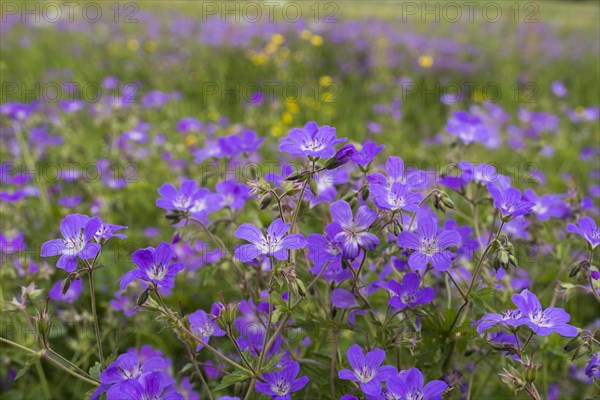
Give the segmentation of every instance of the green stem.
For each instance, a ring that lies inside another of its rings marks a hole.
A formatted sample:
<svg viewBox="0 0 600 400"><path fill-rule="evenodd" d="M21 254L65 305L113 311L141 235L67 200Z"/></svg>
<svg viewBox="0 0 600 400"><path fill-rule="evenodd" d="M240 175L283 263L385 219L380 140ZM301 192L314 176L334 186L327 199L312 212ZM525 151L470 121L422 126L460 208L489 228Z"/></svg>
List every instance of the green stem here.
<svg viewBox="0 0 600 400"><path fill-rule="evenodd" d="M95 258L91 268L90 266L88 277L91 301L91 306L93 318L95 332L98 350L98 354L100 363L104 368L104 359L102 345L102 337L100 331L99 323L97 314L96 303L95 288L93 274L93 268L96 260Z"/></svg>
<svg viewBox="0 0 600 400"><path fill-rule="evenodd" d="M0 337L0 342L8 344L14 347L18 348L31 354L45 359L49 361L55 365L69 374L83 381L95 386L97 386L100 384L96 380L90 379L68 368L58 361L53 358L47 354L45 350L35 351L10 340Z"/></svg>

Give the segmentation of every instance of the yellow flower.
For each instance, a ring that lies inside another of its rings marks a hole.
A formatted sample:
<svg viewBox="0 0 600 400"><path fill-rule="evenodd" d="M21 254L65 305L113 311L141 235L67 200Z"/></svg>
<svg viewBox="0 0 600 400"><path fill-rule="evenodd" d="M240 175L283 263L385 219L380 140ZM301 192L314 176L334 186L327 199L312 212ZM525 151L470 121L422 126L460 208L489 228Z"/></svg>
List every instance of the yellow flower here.
<svg viewBox="0 0 600 400"><path fill-rule="evenodd" d="M255 65L261 65L267 62L268 58L264 53L258 53L250 56L251 62Z"/></svg>
<svg viewBox="0 0 600 400"><path fill-rule="evenodd" d="M306 40L310 39L312 35L311 31L307 29L305 29L300 32L300 38Z"/></svg>
<svg viewBox="0 0 600 400"><path fill-rule="evenodd" d="M285 40L284 36L278 33L274 33L271 37L271 42L276 45L280 45L284 43L285 41Z"/></svg>
<svg viewBox="0 0 600 400"><path fill-rule="evenodd" d="M281 119L283 124L287 125L291 125L293 121L293 116L292 114L288 112L284 112L282 115Z"/></svg>
<svg viewBox="0 0 600 400"><path fill-rule="evenodd" d="M270 43L266 45L264 50L266 54L272 54L276 52L278 48L278 46L272 43Z"/></svg>
<svg viewBox="0 0 600 400"><path fill-rule="evenodd" d="M212 111L208 114L208 118L212 121L214 122L218 120L220 116L218 112Z"/></svg>
<svg viewBox="0 0 600 400"><path fill-rule="evenodd" d="M286 104L287 109L290 113L295 114L299 112L299 106L297 102L287 101Z"/></svg>
<svg viewBox="0 0 600 400"><path fill-rule="evenodd" d="M329 76L322 76L319 80L319 82L320 86L325 87L326 87L332 84L333 83L333 79Z"/></svg>
<svg viewBox="0 0 600 400"><path fill-rule="evenodd" d="M189 135L185 137L185 143L187 147L192 146L196 144L197 143L197 139L193 136L191 135Z"/></svg>
<svg viewBox="0 0 600 400"><path fill-rule="evenodd" d="M484 100L484 97L482 91L478 90L475 90L473 93L473 98L474 102L480 102Z"/></svg>
<svg viewBox="0 0 600 400"><path fill-rule="evenodd" d="M137 51L139 47L139 41L133 38L127 41L127 48L131 51Z"/></svg>
<svg viewBox="0 0 600 400"><path fill-rule="evenodd" d="M157 46L155 42L150 40L151 41L147 41L144 46L147 51L151 53L155 51Z"/></svg>
<svg viewBox="0 0 600 400"><path fill-rule="evenodd" d="M319 46L323 44L323 37L319 35L315 35L310 38L310 41L313 46Z"/></svg>
<svg viewBox="0 0 600 400"><path fill-rule="evenodd" d="M421 67L425 68L429 68L433 65L434 61L433 57L428 55L423 55L418 58L418 63Z"/></svg>
<svg viewBox="0 0 600 400"><path fill-rule="evenodd" d="M281 126L278 125L276 126L271 127L271 135L275 137L280 137L282 134L283 130Z"/></svg>

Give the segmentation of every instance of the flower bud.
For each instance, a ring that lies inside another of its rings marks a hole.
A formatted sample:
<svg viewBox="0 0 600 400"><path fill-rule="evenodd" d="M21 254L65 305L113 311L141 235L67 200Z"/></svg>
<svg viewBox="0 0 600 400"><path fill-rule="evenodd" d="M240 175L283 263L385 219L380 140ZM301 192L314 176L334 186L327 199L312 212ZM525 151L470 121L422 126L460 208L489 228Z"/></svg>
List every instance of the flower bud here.
<svg viewBox="0 0 600 400"><path fill-rule="evenodd" d="M262 210L266 209L272 201L272 196L269 194L263 197L260 202L259 208Z"/></svg>
<svg viewBox="0 0 600 400"><path fill-rule="evenodd" d="M317 182L313 179L312 178L309 182L309 185L311 193L315 196L318 196L319 194L318 186Z"/></svg>
<svg viewBox="0 0 600 400"><path fill-rule="evenodd" d="M356 151L353 145L345 145L339 150L335 153L335 155L326 162L324 167L328 170L332 170L341 166L349 162L354 155Z"/></svg>
<svg viewBox="0 0 600 400"><path fill-rule="evenodd" d="M296 171L289 175L284 179L287 181L295 181L302 182L306 180L310 177L310 172L308 171Z"/></svg>
<svg viewBox="0 0 600 400"><path fill-rule="evenodd" d="M141 307L147 300L149 296L148 289L141 293L141 294L138 298L136 304L139 307Z"/></svg>

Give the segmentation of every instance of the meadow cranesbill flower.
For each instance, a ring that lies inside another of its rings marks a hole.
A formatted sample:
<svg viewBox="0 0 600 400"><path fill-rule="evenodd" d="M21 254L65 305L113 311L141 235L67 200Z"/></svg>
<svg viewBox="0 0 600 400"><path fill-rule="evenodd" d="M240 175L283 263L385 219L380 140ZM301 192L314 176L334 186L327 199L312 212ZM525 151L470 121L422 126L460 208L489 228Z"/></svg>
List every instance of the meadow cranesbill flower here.
<svg viewBox="0 0 600 400"><path fill-rule="evenodd" d="M540 221L546 221L551 218L565 218L570 212L567 204L563 201L564 195L556 194L547 194L539 196L531 189L526 189L523 194L524 199L536 203L532 208L533 212Z"/></svg>
<svg viewBox="0 0 600 400"><path fill-rule="evenodd" d="M411 192L408 185L403 184L396 182L390 188L382 185L372 185L370 188L371 195L375 203L379 208L393 211L402 210L406 210L412 212L416 211L419 203L422 199L421 193Z"/></svg>
<svg viewBox="0 0 600 400"><path fill-rule="evenodd" d="M54 300L67 302L72 303L79 297L82 291L82 283L81 279L76 279L71 282L69 288L63 295L62 290L63 281L59 281L55 283L51 289L48 294L50 298Z"/></svg>
<svg viewBox="0 0 600 400"><path fill-rule="evenodd" d="M95 240L99 243L105 243L110 239L114 237L121 239L127 238L126 234L118 233L114 233L120 230L128 228L125 226L115 225L102 221L101 225L96 232L94 236Z"/></svg>
<svg viewBox="0 0 600 400"><path fill-rule="evenodd" d="M520 294L516 294L512 296L512 300L522 314L526 318L523 322L538 335L542 336L546 336L554 332L566 337L572 337L577 336L578 332L576 327L567 324L570 319L570 315L564 310L560 308L552 307L543 310L537 296L525 288Z"/></svg>
<svg viewBox="0 0 600 400"><path fill-rule="evenodd" d="M107 400L183 400L183 396L178 391L174 380L166 375L159 372L151 372L140 376L138 379L129 379L120 384L109 389L107 393Z"/></svg>
<svg viewBox="0 0 600 400"><path fill-rule="evenodd" d="M64 239L56 239L45 242L42 246L41 253L41 257L47 257L61 255L57 263L58 268L64 269L68 272L72 272L76 270L77 266L77 257L86 260L96 257L101 248L100 244L91 241L103 222L97 217L91 218L87 216L79 214L72 214L65 217L60 224L60 229Z"/></svg>
<svg viewBox="0 0 600 400"><path fill-rule="evenodd" d="M283 260L287 259L289 249L299 249L306 246L306 239L300 234L294 234L286 235L291 226L291 223L287 223L279 218L270 224L266 236L257 228L250 224L241 224L234 233L237 238L245 240L251 243L243 245L237 246L234 253L236 258L243 262L248 262L262 255L276 258L278 260Z"/></svg>
<svg viewBox="0 0 600 400"><path fill-rule="evenodd" d="M445 271L451 266L453 253L446 250L451 247L458 246L461 242L461 235L456 231L451 230L438 233L437 219L434 217L427 217L418 220L416 232L403 231L399 233L397 240L398 247L414 250L408 260L409 266L414 270L423 273L429 263L436 270L441 271Z"/></svg>
<svg viewBox="0 0 600 400"><path fill-rule="evenodd" d="M356 151L352 157L352 161L357 165L364 167L371 163L377 154L383 150L385 146L381 145L378 146L375 142L371 141L366 141L363 145L360 151Z"/></svg>
<svg viewBox="0 0 600 400"><path fill-rule="evenodd" d="M150 247L136 250L132 255L132 259L137 269L128 272L121 278L120 287L123 291L127 285L134 280L139 279L168 289L174 285L174 279L177 273L183 269L183 264L179 262L171 263L171 260L176 256L168 243L162 242L156 248Z"/></svg>
<svg viewBox="0 0 600 400"><path fill-rule="evenodd" d="M381 382L386 380L392 375L396 373L396 369L391 366L381 366L385 359L385 351L380 349L375 349L369 352L365 355L359 345L355 344L350 347L347 351L347 357L352 369L344 369L339 371L338 375L340 379L358 382L362 391L367 395L372 396L378 396L382 390Z"/></svg>
<svg viewBox="0 0 600 400"><path fill-rule="evenodd" d="M503 220L508 221L521 215L525 215L531 213L535 203L524 199L520 190L510 187L504 188L500 188L494 185L488 185L488 190L494 201L495 207L500 210Z"/></svg>
<svg viewBox="0 0 600 400"><path fill-rule="evenodd" d="M331 294L331 301L333 305L337 308L341 309L345 309L355 307L359 305L354 295L350 292L344 289L336 288Z"/></svg>
<svg viewBox="0 0 600 400"><path fill-rule="evenodd" d="M346 201L340 200L331 204L330 208L330 212L334 221L338 223L343 230L335 235L334 240L340 242L342 249L342 256L347 259L352 260L358 256L360 247L369 250L374 250L379 243L379 237L367 231L377 217L376 211L371 210L366 206L360 206L354 218L350 206Z"/></svg>
<svg viewBox="0 0 600 400"><path fill-rule="evenodd" d="M353 158L356 153L356 151L353 145L345 145L335 153L333 157L326 161L324 168L328 170L333 170L349 162Z"/></svg>
<svg viewBox="0 0 600 400"><path fill-rule="evenodd" d="M240 209L244 207L246 201L249 196L249 188L243 184L239 184L233 180L227 180L218 183L215 187L215 191L220 197L220 203L219 208L228 207L232 209Z"/></svg>
<svg viewBox="0 0 600 400"><path fill-rule="evenodd" d="M572 223L568 224L566 228L567 232L575 233L579 235L588 242L589 246L593 251L600 243L600 230L593 219L588 217L585 217L578 220L576 225Z"/></svg>
<svg viewBox="0 0 600 400"><path fill-rule="evenodd" d="M585 370L585 373L588 377L593 378L600 379L600 354L599 352L595 352L592 356Z"/></svg>
<svg viewBox="0 0 600 400"><path fill-rule="evenodd" d="M442 400L442 393L446 390L448 386L444 381L438 380L433 380L424 385L424 378L420 370L416 368L412 368L412 369L401 371L398 376L394 376L389 378L386 383L389 390L400 397L400 399L409 400Z"/></svg>
<svg viewBox="0 0 600 400"><path fill-rule="evenodd" d="M298 362L288 362L281 370L273 372L263 373L262 376L266 382L256 382L256 390L271 396L272 400L291 400L290 392L291 393L301 390L308 382L309 378L305 376L296 379L300 369Z"/></svg>
<svg viewBox="0 0 600 400"><path fill-rule="evenodd" d="M420 280L418 275L413 273L409 273L404 276L401 284L394 280L390 280L388 283L388 289L394 293L394 296L389 299L389 304L393 307L401 309L429 303L433 301L435 294L433 288L426 288L420 289Z"/></svg>
<svg viewBox="0 0 600 400"><path fill-rule="evenodd" d="M420 189L427 185L427 176L424 171L414 170L406 171L403 160L400 157L392 156L387 159L385 166L385 169L387 173L387 177L380 173L372 173L367 176L367 181L372 185L386 185L391 188L395 182L401 183L407 185L411 190Z"/></svg>
<svg viewBox="0 0 600 400"><path fill-rule="evenodd" d="M446 126L446 130L452 135L457 136L460 140L466 144L469 144L475 142L484 142L488 139L489 133L487 128L479 117L471 114L465 111L455 111L449 119Z"/></svg>
<svg viewBox="0 0 600 400"><path fill-rule="evenodd" d="M225 332L218 325L215 319L211 317L203 310L198 310L188 316L188 320L190 323L192 333L201 338L204 343L208 342L211 336L224 336ZM196 348L196 352L202 349L203 344L198 344Z"/></svg>
<svg viewBox="0 0 600 400"><path fill-rule="evenodd" d="M316 196L311 192L310 188L306 188L305 198L308 199L311 208L320 203L334 201L337 195L336 185L347 183L349 179L349 175L347 171L343 169L336 169L332 170L326 170L314 174L313 178L317 185L318 196Z"/></svg>
<svg viewBox="0 0 600 400"><path fill-rule="evenodd" d="M342 254L342 249L339 242L335 239L337 235L343 231L341 226L337 222L333 222L325 228L325 235L315 234L309 234L307 242L308 256L311 261L317 265L322 265L332 263L340 262Z"/></svg>
<svg viewBox="0 0 600 400"><path fill-rule="evenodd" d="M481 333L494 326L500 324L509 327L514 327L522 325L524 322L524 315L518 310L507 310L502 314L494 313L490 313L485 315L478 321L474 324L478 325L477 330L478 333Z"/></svg>
<svg viewBox="0 0 600 400"><path fill-rule="evenodd" d="M89 400L94 400L100 397L100 395L110 389L115 389L112 394L117 395L120 387L129 380L136 380L144 374L152 372L160 372L166 370L169 366L167 360L158 355L142 358L134 351L129 350L126 354L122 354L103 371L99 375L100 384Z"/></svg>
<svg viewBox="0 0 600 400"><path fill-rule="evenodd" d="M302 128L296 128L291 130L287 137L280 139L280 150L289 153L295 157L304 158L308 156L316 158L329 158L333 156L335 152L335 146L340 143L345 142L346 138L336 139L336 129L326 125L319 127L316 122L310 121Z"/></svg>
<svg viewBox="0 0 600 400"><path fill-rule="evenodd" d="M182 182L179 190L169 183L162 185L158 190L158 192L162 197L156 200L156 205L159 207L169 211L189 211L200 197L202 192L199 191L197 187L197 182L192 180L186 180Z"/></svg>

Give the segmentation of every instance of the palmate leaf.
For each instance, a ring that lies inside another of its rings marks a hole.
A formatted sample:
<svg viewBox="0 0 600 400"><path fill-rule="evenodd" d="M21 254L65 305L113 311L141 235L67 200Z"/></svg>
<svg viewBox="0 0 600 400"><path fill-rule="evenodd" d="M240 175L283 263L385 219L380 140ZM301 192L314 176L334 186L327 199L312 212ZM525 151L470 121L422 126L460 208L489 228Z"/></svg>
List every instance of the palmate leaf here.
<svg viewBox="0 0 600 400"><path fill-rule="evenodd" d="M262 372L268 372L273 371L277 369L276 366L279 362L284 354L283 352L277 354L270 358L267 362L262 368Z"/></svg>
<svg viewBox="0 0 600 400"><path fill-rule="evenodd" d="M218 391L223 389L231 385L245 380L252 377L246 373L239 371L235 371L231 373L226 375L225 375L221 381L221 383L214 388L214 391Z"/></svg>

